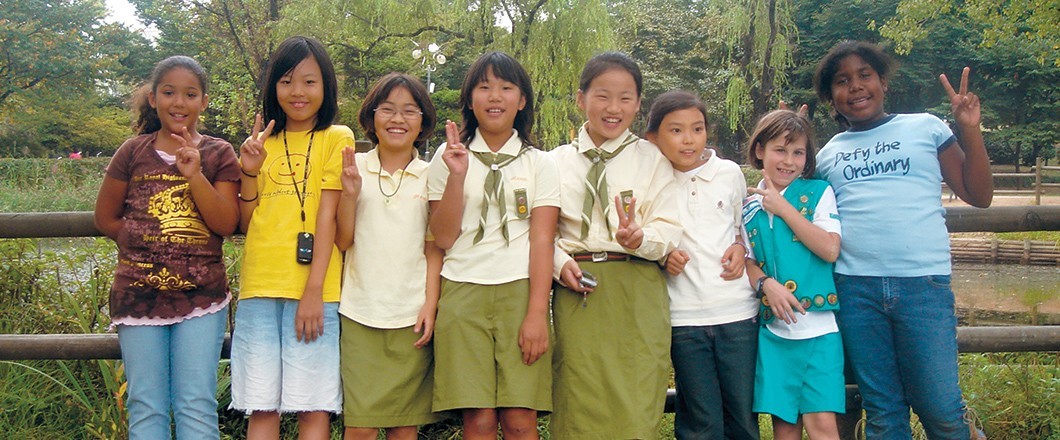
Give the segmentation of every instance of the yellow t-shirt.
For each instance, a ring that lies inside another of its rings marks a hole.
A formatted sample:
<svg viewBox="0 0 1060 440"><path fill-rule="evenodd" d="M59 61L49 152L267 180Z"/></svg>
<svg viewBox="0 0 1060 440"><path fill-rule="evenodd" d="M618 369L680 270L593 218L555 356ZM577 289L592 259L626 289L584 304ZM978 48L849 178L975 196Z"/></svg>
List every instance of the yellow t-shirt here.
<svg viewBox="0 0 1060 440"><path fill-rule="evenodd" d="M268 138L264 144L267 155L258 179L259 203L254 212L246 234L245 251L240 279L240 299L259 297L301 299L308 278L310 265L296 263L297 234L306 231L314 234L322 190L341 190L342 148L354 145L355 140L351 130L347 126L333 125L312 135L312 146L310 132L281 132ZM333 245L323 288L323 301L328 302L339 302L342 255ZM300 214L303 209L299 201L301 191L305 191L304 206L305 217L304 230ZM287 151L284 144L284 135L287 139Z"/></svg>

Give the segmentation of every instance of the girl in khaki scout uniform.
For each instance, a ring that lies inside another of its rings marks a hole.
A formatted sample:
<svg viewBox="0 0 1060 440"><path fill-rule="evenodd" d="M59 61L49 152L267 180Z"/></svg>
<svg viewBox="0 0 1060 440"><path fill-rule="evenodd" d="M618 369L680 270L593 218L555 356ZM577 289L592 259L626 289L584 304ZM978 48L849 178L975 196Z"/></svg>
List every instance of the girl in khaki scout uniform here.
<svg viewBox="0 0 1060 440"><path fill-rule="evenodd" d="M556 331L554 402L551 431L555 439L588 439L655 438L661 420L669 371L670 315L666 285L658 261L674 249L681 235L674 193L675 182L671 165L655 146L628 131L639 109L642 78L638 65L625 54L611 52L592 57L582 72L576 104L586 113L587 121L572 144L559 147L551 153L560 169L562 200L553 275L561 284L554 294L554 320Z"/></svg>
<svg viewBox="0 0 1060 440"><path fill-rule="evenodd" d="M359 123L376 146L372 151L357 154L348 146L343 152L342 195L339 202L336 242L340 250L347 250L339 310L341 326L340 346L344 404L345 440L376 439L379 427L386 428L387 438L394 440L415 440L418 425L439 421L441 417L431 411L434 357L431 344L440 286L441 252L427 237L428 208L427 195L427 162L418 158L417 146L424 145L433 132L437 117L427 89L417 78L405 74L391 73L379 79L368 93L359 113Z"/></svg>
<svg viewBox="0 0 1060 440"><path fill-rule="evenodd" d="M504 53L493 52L482 55L467 72L460 96L463 124L458 135L455 123L446 122L447 142L430 164L428 188L431 207L430 228L439 247L446 250L442 272L443 284L437 319L434 411L462 409L465 439L496 439L498 421L507 439L537 439L536 412L552 410L548 306L551 264L559 201L558 170L549 156L532 146L531 131L534 112L533 93L527 73L517 61Z"/></svg>

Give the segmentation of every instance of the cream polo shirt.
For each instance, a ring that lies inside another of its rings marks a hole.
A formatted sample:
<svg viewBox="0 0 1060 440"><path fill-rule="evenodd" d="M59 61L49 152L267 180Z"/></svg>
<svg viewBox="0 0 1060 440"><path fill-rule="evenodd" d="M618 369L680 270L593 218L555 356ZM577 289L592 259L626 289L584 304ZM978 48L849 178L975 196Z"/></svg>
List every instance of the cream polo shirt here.
<svg viewBox="0 0 1060 440"><path fill-rule="evenodd" d="M738 165L731 161L719 158L714 150L706 149L711 156L703 166L689 172L673 171L677 181L676 200L684 231L678 249L688 252L690 259L679 276L667 275L667 285L670 298L671 326L700 326L725 324L752 318L758 313L758 302L745 274L738 279L727 281L720 276L724 269L721 263L724 253L739 235L744 243L744 251L750 248L743 232L742 203L746 194L746 181Z"/></svg>
<svg viewBox="0 0 1060 440"><path fill-rule="evenodd" d="M479 284L494 285L529 278L530 218L533 209L540 206L558 207L560 203L559 173L556 165L548 154L534 147L501 169L510 241L506 243L501 231L499 210L496 204L489 206L484 237L478 244L472 244L479 227L483 199L485 178L490 169L469 152L468 159L469 166L464 185L464 206L459 235L453 246L446 252L441 275L449 280ZM441 200L449 174L448 167L442 159L443 146L439 147L430 165L428 189L430 201ZM516 156L522 147L522 142L514 129L513 134L498 152ZM489 148L477 130L475 136L467 147L470 151L489 152ZM519 216L515 193L525 191L527 210L523 216Z"/></svg>
<svg viewBox="0 0 1060 440"><path fill-rule="evenodd" d="M413 326L426 298L426 259L424 253L424 242L428 235L427 162L416 158L402 170L398 170L392 175L381 168L377 149L356 155L358 169L362 178L362 188L357 201L354 244L346 253L339 313L367 327L390 329ZM384 193L393 195L388 200Z"/></svg>
<svg viewBox="0 0 1060 440"><path fill-rule="evenodd" d="M585 240L581 239L583 205L586 192L585 179L592 162L582 152L596 147L583 126L579 133L579 147L569 144L558 147L550 152L560 170L562 203L557 234L558 238L554 258L554 277L558 279L562 266L572 259L569 254L602 251L628 253L653 261L660 260L676 247L682 231L674 195L675 185L672 166L655 145L643 139L638 140L607 162L605 174L609 193L609 213L612 229L608 231L599 203L594 205L589 232ZM642 245L636 250L625 249L614 240L614 232L618 226L618 215L614 206L614 198L631 189L636 200L636 221L642 228L644 235ZM600 148L610 152L615 151L629 134L628 130L619 136L604 143Z"/></svg>
<svg viewBox="0 0 1060 440"><path fill-rule="evenodd" d="M327 190L341 191L342 149L355 144L354 135L347 126L332 125L318 132L286 132L289 150L285 152L282 131L267 138L263 144L267 154L257 181L259 203L252 216L246 236L240 282L240 299L260 297L274 298L301 299L309 276L310 265L296 263L297 234L303 231L299 198L301 191L305 191L304 208L306 216L304 227L307 232L314 233L322 191ZM322 290L324 302L338 302L340 297L341 253L333 246Z"/></svg>

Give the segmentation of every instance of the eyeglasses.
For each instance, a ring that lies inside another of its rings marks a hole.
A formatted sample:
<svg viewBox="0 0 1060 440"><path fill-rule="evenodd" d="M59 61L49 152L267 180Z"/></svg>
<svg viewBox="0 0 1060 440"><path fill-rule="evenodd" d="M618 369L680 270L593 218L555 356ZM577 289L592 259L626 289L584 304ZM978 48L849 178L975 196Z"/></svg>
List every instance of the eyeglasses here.
<svg viewBox="0 0 1060 440"><path fill-rule="evenodd" d="M408 120L421 118L423 113L410 107L400 111L392 107L383 106L374 109L376 114L386 119L392 119L395 115L400 113L404 118Z"/></svg>

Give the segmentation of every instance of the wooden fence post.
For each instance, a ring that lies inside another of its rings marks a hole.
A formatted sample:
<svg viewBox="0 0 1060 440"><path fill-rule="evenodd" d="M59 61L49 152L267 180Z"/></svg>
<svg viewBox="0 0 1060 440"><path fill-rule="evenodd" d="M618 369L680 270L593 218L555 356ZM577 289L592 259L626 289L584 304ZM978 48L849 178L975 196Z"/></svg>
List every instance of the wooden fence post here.
<svg viewBox="0 0 1060 440"><path fill-rule="evenodd" d="M1041 156L1036 157L1035 174L1035 206L1041 205L1041 198L1044 191L1042 185L1042 181L1043 161Z"/></svg>

